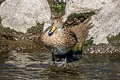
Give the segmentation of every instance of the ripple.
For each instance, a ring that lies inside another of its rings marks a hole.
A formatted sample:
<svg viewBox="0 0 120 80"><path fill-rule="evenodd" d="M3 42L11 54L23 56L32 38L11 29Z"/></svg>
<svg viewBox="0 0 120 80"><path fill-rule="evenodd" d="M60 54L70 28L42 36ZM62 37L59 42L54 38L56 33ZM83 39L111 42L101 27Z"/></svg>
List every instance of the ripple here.
<svg viewBox="0 0 120 80"><path fill-rule="evenodd" d="M118 63L88 63L88 62L81 59L80 61L79 61L68 63L68 67L67 67L63 69L59 69L58 67L58 70L52 71L49 70L50 65L49 64L48 54L36 53L33 54L29 53L22 53L14 51L12 51L8 53L9 55L8 59L5 59L4 63L0 63L0 80L107 80L111 79L112 80L119 80L120 78L120 64ZM47 58L42 58L45 57Z"/></svg>

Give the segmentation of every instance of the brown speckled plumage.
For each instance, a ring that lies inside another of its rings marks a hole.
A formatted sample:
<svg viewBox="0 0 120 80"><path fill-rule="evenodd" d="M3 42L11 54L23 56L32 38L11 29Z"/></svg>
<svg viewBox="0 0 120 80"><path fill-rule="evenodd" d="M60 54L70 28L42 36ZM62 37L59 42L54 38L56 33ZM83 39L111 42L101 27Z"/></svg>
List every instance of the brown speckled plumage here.
<svg viewBox="0 0 120 80"><path fill-rule="evenodd" d="M64 28L57 28L54 33L50 36L48 34L49 29L48 29L42 34L41 38L43 42L44 42L48 49L50 49L52 52L57 53L66 53L70 51L75 45L77 43L77 39L75 35L70 29Z"/></svg>

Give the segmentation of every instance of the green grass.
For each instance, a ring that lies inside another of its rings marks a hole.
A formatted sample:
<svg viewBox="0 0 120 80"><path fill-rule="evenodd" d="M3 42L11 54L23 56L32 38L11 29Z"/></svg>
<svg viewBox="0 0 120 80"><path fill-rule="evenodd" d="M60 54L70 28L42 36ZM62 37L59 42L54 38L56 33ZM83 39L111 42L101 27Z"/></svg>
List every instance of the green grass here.
<svg viewBox="0 0 120 80"><path fill-rule="evenodd" d="M63 2L62 2L58 4L52 4L51 6L52 12L56 13L60 15L63 15L65 12L65 5L67 5Z"/></svg>

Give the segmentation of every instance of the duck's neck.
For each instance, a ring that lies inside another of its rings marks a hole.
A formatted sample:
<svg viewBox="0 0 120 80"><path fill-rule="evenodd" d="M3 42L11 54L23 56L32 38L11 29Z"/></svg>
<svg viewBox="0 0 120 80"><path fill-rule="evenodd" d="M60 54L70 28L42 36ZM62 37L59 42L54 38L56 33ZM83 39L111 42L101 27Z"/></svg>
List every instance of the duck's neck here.
<svg viewBox="0 0 120 80"><path fill-rule="evenodd" d="M56 29L58 31L62 30L62 27L60 27Z"/></svg>
<svg viewBox="0 0 120 80"><path fill-rule="evenodd" d="M58 23L60 24L56 25L58 31L59 30L63 29L63 23Z"/></svg>

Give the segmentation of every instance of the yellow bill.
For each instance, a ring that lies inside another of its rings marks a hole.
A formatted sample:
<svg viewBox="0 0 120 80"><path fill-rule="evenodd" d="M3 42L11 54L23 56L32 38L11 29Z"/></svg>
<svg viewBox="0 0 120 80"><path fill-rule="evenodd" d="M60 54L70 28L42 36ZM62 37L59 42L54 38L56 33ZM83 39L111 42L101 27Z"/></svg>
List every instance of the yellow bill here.
<svg viewBox="0 0 120 80"><path fill-rule="evenodd" d="M51 32L54 32L56 30L56 26L53 26Z"/></svg>
<svg viewBox="0 0 120 80"><path fill-rule="evenodd" d="M51 36L54 32L56 30L56 26L52 26L51 30L48 32L48 35Z"/></svg>

